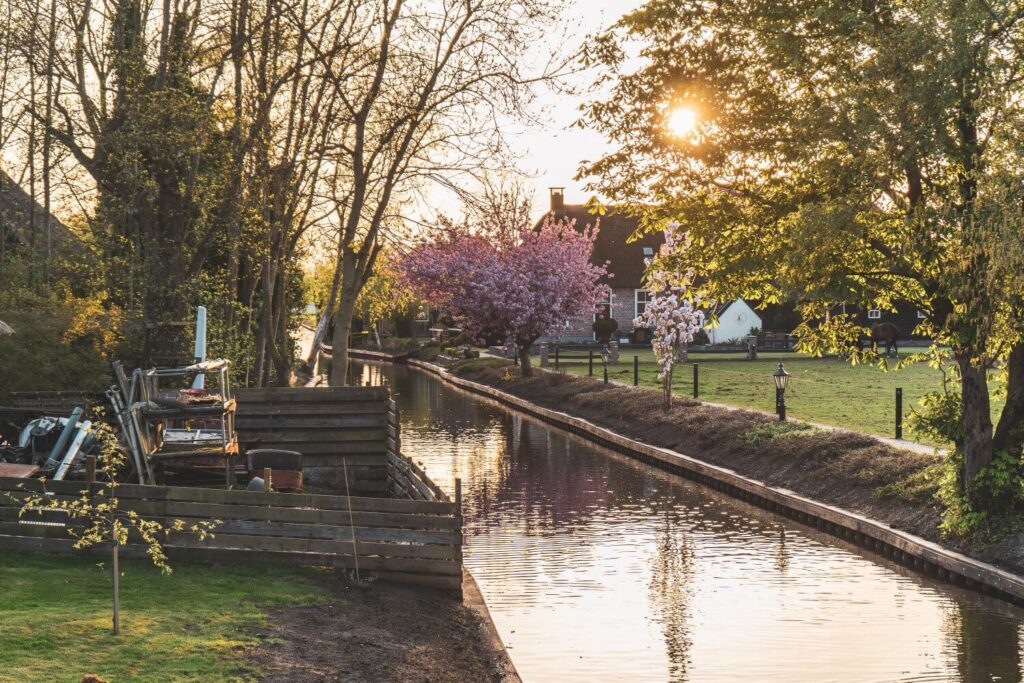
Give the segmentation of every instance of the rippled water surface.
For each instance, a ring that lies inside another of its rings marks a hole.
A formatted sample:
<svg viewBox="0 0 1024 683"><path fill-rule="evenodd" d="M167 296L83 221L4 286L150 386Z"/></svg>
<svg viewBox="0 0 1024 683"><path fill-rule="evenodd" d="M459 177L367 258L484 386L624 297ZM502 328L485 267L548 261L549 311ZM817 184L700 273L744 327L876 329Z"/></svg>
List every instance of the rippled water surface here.
<svg viewBox="0 0 1024 683"><path fill-rule="evenodd" d="M431 376L401 367L357 366L366 381L389 383L400 397L404 452L423 464L432 478L450 492L460 476L464 493L466 564L477 580L512 659L525 681L1020 681L1022 609L916 575L873 554L682 479L628 459L451 388Z"/></svg>

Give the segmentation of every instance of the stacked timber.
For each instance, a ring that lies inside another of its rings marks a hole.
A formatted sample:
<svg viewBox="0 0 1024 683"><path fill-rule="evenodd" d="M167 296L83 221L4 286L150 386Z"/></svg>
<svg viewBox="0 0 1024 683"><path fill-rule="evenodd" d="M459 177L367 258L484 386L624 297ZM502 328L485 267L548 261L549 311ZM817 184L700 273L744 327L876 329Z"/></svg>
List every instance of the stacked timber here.
<svg viewBox="0 0 1024 683"><path fill-rule="evenodd" d="M388 494L388 389L380 387L318 387L314 388L272 388L239 390L236 394L238 439L244 450L274 448L302 453L303 479L309 485L342 493L345 489L345 476L347 471L349 491L355 496L383 496Z"/></svg>

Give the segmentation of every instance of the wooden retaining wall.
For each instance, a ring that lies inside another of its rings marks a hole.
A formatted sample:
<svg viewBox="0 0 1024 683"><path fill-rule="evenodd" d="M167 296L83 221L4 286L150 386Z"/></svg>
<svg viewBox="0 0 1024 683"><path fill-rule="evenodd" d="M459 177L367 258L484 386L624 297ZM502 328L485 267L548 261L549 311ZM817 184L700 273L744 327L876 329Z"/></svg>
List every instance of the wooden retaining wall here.
<svg viewBox="0 0 1024 683"><path fill-rule="evenodd" d="M182 487L123 485L116 489L121 509L170 524L179 519L187 523L218 520L213 537L202 541L192 534L172 534L165 545L169 558L228 563L263 562L355 569L385 579L440 588L462 594L462 521L460 496L455 502L255 492ZM53 512L19 517L20 497L45 490L56 500L73 500L90 486L84 483L0 478L0 549L66 554L75 552L65 513ZM138 543L124 547L127 556L143 556L146 548ZM102 495L103 486L92 484L92 495Z"/></svg>
<svg viewBox="0 0 1024 683"><path fill-rule="evenodd" d="M392 496L411 500L451 502L450 498L429 478L421 467L410 458L403 456L401 450L401 425L399 408L395 400L389 399L387 403L388 407L387 434L387 468L390 486L388 491ZM461 482L457 477L455 481L457 499L461 498Z"/></svg>
<svg viewBox="0 0 1024 683"><path fill-rule="evenodd" d="M344 471L347 467L350 493L359 496L384 496L389 490L387 446L388 390L382 387L317 387L300 388L241 389L236 392L238 440L243 451L258 448L277 448L302 452L304 477L308 482L344 493Z"/></svg>

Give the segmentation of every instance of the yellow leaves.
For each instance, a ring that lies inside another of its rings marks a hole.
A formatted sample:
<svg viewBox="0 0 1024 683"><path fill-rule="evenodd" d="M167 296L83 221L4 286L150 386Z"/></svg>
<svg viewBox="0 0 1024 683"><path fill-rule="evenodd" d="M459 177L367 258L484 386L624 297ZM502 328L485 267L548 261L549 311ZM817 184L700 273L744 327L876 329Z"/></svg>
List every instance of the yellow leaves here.
<svg viewBox="0 0 1024 683"><path fill-rule="evenodd" d="M63 332L62 339L65 343L70 345L86 343L98 353L105 356L107 350L115 348L120 340L120 332L123 321L123 314L119 308L108 305L104 295L78 299L73 302L74 306L70 323Z"/></svg>

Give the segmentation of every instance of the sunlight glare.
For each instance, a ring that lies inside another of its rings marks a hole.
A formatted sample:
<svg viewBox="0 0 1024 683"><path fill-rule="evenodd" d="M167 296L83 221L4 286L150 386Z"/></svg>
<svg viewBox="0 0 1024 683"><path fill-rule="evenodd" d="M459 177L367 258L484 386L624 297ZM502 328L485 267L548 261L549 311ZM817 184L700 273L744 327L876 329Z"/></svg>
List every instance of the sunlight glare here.
<svg viewBox="0 0 1024 683"><path fill-rule="evenodd" d="M683 138L689 137L695 130L697 122L697 112L691 108L683 106L673 109L670 114L668 120L668 128L676 137Z"/></svg>

